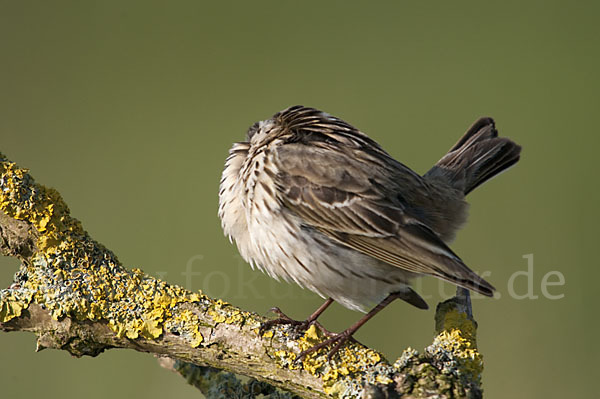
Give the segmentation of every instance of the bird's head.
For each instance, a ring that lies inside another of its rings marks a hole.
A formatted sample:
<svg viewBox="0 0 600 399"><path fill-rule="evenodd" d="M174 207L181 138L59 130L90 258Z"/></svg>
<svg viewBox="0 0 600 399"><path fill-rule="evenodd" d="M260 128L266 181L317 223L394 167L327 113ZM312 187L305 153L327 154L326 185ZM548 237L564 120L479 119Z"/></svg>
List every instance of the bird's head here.
<svg viewBox="0 0 600 399"><path fill-rule="evenodd" d="M267 119L269 120L259 121L253 124L248 130L246 134L246 141L252 145L250 146L260 146L265 144L275 138L281 130L281 126L276 124L273 119Z"/></svg>
<svg viewBox="0 0 600 399"><path fill-rule="evenodd" d="M351 127L344 122L328 114L313 108L297 105L288 108L277 113L270 119L254 123L248 130L246 136L246 141L253 147L262 146L269 143L277 138L282 138L288 141L294 141L301 140L307 136L316 133L325 133L341 128L346 130Z"/></svg>

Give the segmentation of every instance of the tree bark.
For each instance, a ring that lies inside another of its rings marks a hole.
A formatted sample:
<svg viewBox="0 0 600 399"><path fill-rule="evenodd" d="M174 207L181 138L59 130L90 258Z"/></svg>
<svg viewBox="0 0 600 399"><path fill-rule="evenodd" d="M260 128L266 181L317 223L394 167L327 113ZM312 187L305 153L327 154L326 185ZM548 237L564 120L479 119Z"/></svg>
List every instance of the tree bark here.
<svg viewBox="0 0 600 399"><path fill-rule="evenodd" d="M409 347L395 363L388 363L380 353L354 342L344 345L331 361L327 361L327 349L312 354L295 364L296 355L324 338L315 326L302 333L289 326L276 326L260 334L259 329L264 318L198 292L190 292L147 275L140 270L124 268L112 252L91 238L78 220L71 216L68 208L57 191L36 183L27 170L18 167L0 153L0 253L18 258L21 264L10 287L0 290L0 331L29 331L37 333L37 349L52 348L65 350L76 356L95 356L109 348L128 348L164 357L163 365L179 372L209 397L226 397L237 389L236 397L252 397L262 394L274 397L292 397L275 391L277 387L304 398L338 397L343 398L481 398L480 379L483 366L482 357L476 347L476 322L471 318L469 296L461 295L438 305L436 313L437 337L421 354ZM243 384L229 372L254 378Z"/></svg>

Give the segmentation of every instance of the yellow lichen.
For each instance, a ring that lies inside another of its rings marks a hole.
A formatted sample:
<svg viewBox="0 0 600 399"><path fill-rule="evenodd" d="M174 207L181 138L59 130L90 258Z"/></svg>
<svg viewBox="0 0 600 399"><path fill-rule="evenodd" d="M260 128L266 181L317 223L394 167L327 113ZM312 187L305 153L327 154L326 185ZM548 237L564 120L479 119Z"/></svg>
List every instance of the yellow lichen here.
<svg viewBox="0 0 600 399"><path fill-rule="evenodd" d="M166 328L172 331L177 331L180 336L187 338L192 347L198 347L203 342L204 338L199 329L200 322L198 316L192 311L188 309L181 310L176 310L171 318L165 324Z"/></svg>
<svg viewBox="0 0 600 399"><path fill-rule="evenodd" d="M37 184L33 184L33 179L27 174L28 170L19 167L3 158L0 168L2 176L2 189L0 193L0 209L8 215L16 219L28 221L38 232L42 234L37 244L38 250L53 252L56 246L61 243L61 235L68 233L82 234L83 231L79 222L68 215L68 208L57 191Z"/></svg>
<svg viewBox="0 0 600 399"><path fill-rule="evenodd" d="M458 362L458 366L448 364L449 369L454 373L471 374L475 380L479 379L483 370L483 357L477 349L476 336L477 324L464 312L459 310L456 306L451 303L444 303L436 316L436 327L438 334L434 340L433 344L427 348L428 352L435 356L439 354L444 354L443 358L451 358Z"/></svg>
<svg viewBox="0 0 600 399"><path fill-rule="evenodd" d="M464 372L470 373L476 376L481 374L483 370L483 357L477 349L473 341L465 335L464 331L457 329L449 329L441 332L435 339L433 345L437 345L442 348L452 353L454 357L461 360Z"/></svg>
<svg viewBox="0 0 600 399"><path fill-rule="evenodd" d="M194 331L193 332L193 338L190 342L191 347L195 348L199 346L203 341L204 338L202 334L199 332L198 327L196 324Z"/></svg>
<svg viewBox="0 0 600 399"><path fill-rule="evenodd" d="M240 310L236 308L231 308L228 316L225 320L226 325L227 324L239 324L244 321L244 316Z"/></svg>
<svg viewBox="0 0 600 399"><path fill-rule="evenodd" d="M263 335L264 338L270 338L274 336L273 331L269 331L271 330L264 332ZM259 329L255 329L257 330L255 331L258 335L259 332Z"/></svg>
<svg viewBox="0 0 600 399"><path fill-rule="evenodd" d="M347 388L345 384L341 381L337 381L324 387L324 392L328 395L332 397L339 397L346 389Z"/></svg>
<svg viewBox="0 0 600 399"><path fill-rule="evenodd" d="M381 384L389 384L393 383L393 380L387 376L383 375L379 375L377 376L376 377L376 381Z"/></svg>
<svg viewBox="0 0 600 399"><path fill-rule="evenodd" d="M212 318L215 323L219 323L234 324L240 325L244 323L250 316L249 312L244 312L228 303L218 298L211 307L207 310L207 314ZM259 330L257 328L256 333L258 334Z"/></svg>
<svg viewBox="0 0 600 399"><path fill-rule="evenodd" d="M220 313L217 312L213 310L210 310L206 313L212 317L215 323L221 323L226 321L226 318L224 314Z"/></svg>
<svg viewBox="0 0 600 399"><path fill-rule="evenodd" d="M9 321L14 318L20 316L25 306L24 304L18 302L11 298L1 298L4 299L0 303L0 322L5 322Z"/></svg>
<svg viewBox="0 0 600 399"><path fill-rule="evenodd" d="M466 314L456 309L449 309L448 311L444 312L443 317L437 327L438 331L450 330L455 329L462 331L462 335L466 338L475 342L476 338L476 331L477 327L474 321L468 318Z"/></svg>
<svg viewBox="0 0 600 399"><path fill-rule="evenodd" d="M306 341L312 341L316 342L319 340L320 336L316 327L315 324L313 324L309 326L309 327L306 331L304 336Z"/></svg>

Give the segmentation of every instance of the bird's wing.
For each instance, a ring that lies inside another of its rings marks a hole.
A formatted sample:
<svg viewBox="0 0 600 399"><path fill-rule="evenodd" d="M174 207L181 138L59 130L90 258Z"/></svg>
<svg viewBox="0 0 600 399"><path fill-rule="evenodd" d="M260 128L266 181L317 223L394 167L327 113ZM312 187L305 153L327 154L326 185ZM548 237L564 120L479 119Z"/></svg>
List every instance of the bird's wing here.
<svg viewBox="0 0 600 399"><path fill-rule="evenodd" d="M292 212L302 219L305 224L314 228L337 242L387 263L415 273L431 275L489 296L493 295L493 287L468 268L456 254L426 225L411 213L410 204L406 203L411 187L418 189L425 184L421 178L405 166L395 161L377 146L373 148L358 135L355 141L349 134L343 137L346 142L337 141L334 135L316 135L310 133L303 140L292 140L277 147L275 159L278 171L277 184L281 202ZM309 139L311 134L318 140Z"/></svg>

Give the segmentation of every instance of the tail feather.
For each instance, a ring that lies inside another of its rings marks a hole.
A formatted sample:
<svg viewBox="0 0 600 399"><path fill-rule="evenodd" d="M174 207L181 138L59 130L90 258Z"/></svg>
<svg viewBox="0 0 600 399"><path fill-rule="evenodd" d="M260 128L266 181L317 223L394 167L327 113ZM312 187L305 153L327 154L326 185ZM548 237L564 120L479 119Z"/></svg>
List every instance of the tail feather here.
<svg viewBox="0 0 600 399"><path fill-rule="evenodd" d="M443 177L454 187L463 191L466 195L478 186L512 166L519 160L521 147L507 138L499 137L493 118L485 117L476 121L467 131L464 135L450 150L425 176L432 177Z"/></svg>

